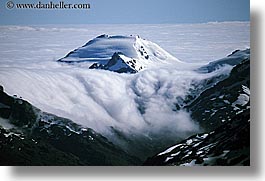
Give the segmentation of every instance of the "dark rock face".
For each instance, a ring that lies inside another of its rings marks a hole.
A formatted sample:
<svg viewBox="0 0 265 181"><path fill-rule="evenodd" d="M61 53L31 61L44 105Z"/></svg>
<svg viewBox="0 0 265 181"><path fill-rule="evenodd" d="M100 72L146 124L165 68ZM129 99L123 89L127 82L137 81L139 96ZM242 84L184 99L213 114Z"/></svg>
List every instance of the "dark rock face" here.
<svg viewBox="0 0 265 181"><path fill-rule="evenodd" d="M114 53L111 59L105 65L103 64L95 63L90 66L89 69L100 69L113 71L119 73L135 73L139 72L135 69L135 63L136 63L135 59L133 62L133 59L127 62L126 62L119 56L123 54L121 53Z"/></svg>
<svg viewBox="0 0 265 181"><path fill-rule="evenodd" d="M225 80L221 81L211 88L205 91L191 103L184 108L190 111L193 119L199 122L205 133L192 136L167 149L167 150L159 153L154 156L147 159L144 165L181 165L186 166L203 165L250 165L250 102L249 98L250 94L250 60L246 59L236 66L233 69L229 77Z"/></svg>
<svg viewBox="0 0 265 181"><path fill-rule="evenodd" d="M72 154L61 151L50 145L42 141L36 141L32 138L25 135L21 133L15 133L14 130L10 131L0 127L0 165L7 165L11 166L20 165L28 166L33 165L31 166L44 165L54 165L58 166L63 165L83 165L86 164L79 159L79 158Z"/></svg>
<svg viewBox="0 0 265 181"><path fill-rule="evenodd" d="M172 150L169 150L169 152L161 153L151 158L147 159L144 165L162 165L167 166L174 165L193 166L197 165L206 166L217 165L224 166L241 165L246 166L250 165L250 114L249 109L233 117L233 121L228 121L223 125L211 132L209 132L192 136L176 145L172 146Z"/></svg>
<svg viewBox="0 0 265 181"><path fill-rule="evenodd" d="M249 97L250 77L250 60L248 59L238 65L231 71L230 76L226 79L218 83L213 87L201 93L199 97L195 100L185 107L189 111L190 111L193 119L197 120L204 129L208 131L212 130L222 125L224 121L228 120L232 120L233 115L243 111L250 107L250 102L248 101L243 105L237 105L238 98L242 95Z"/></svg>
<svg viewBox="0 0 265 181"><path fill-rule="evenodd" d="M111 143L104 137L89 128L85 128L67 119L43 112L21 99L8 96L5 92L0 92L0 119L2 119L14 127L10 129L5 128L0 125L0 165L135 165L139 164L139 160L136 158L129 155Z"/></svg>

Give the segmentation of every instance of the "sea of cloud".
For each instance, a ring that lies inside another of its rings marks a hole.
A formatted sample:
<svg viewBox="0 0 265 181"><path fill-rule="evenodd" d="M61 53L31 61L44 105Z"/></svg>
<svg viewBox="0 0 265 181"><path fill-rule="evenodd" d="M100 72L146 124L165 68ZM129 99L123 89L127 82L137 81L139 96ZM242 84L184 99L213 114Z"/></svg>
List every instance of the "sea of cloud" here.
<svg viewBox="0 0 265 181"><path fill-rule="evenodd" d="M60 116L69 118L80 124L94 129L107 137L111 137L112 133L110 128L114 128L121 131L126 135L135 134L151 137L156 137L165 135L170 137L183 138L193 133L201 131L197 123L193 121L185 110L176 111L177 97L184 99L187 94L199 84L203 80L222 74L228 74L231 69L230 67L225 67L218 71L207 74L197 73L189 68L167 67L162 67L143 71L136 74L121 74L104 70L91 70L69 66L60 66L55 69L48 69L0 68L1 84L3 84L7 92L13 94L20 96L29 101L34 105L43 110Z"/></svg>
<svg viewBox="0 0 265 181"><path fill-rule="evenodd" d="M128 35L138 33L143 37L157 43L167 50L167 47L175 56L179 53L186 59L193 57L192 61L204 59L206 63L211 60L203 49L207 48L207 53L220 55L219 49L225 52L229 46L232 51L237 48L247 47L250 41L241 35L247 34L248 23L238 22L234 24L226 23L222 25L218 24L180 25L141 25L137 26L127 25L114 26L106 25L98 25L79 27L38 27L32 26L28 27L10 26L0 27L1 60L0 65L0 82L4 87L7 93L20 96L42 110L64 117L69 118L78 123L94 129L114 141L116 138L112 137L111 127L119 130L128 135L144 135L152 139L165 136L169 137L184 138L196 132L202 131L198 125L185 110L176 111L177 97L184 99L187 94L192 90L203 80L222 74L228 74L232 67L224 67L217 71L206 74L195 72L194 68L199 64L190 64L190 66L171 66L148 69L136 74L123 74L102 70L89 70L85 68L59 64L55 60L59 59L73 49L82 45L90 39L102 33L117 34L125 33ZM203 48L205 41L209 42L216 35L215 43ZM198 52L198 46L202 47L201 56ZM197 34L195 39L191 39L190 35ZM233 30L241 30L235 34ZM215 31L219 32L218 37Z"/></svg>

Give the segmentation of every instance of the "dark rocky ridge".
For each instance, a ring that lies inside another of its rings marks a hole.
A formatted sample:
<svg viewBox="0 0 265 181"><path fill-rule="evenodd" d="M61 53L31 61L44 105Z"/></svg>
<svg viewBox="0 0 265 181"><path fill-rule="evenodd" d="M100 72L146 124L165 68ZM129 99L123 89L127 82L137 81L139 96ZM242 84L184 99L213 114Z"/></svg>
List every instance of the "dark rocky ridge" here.
<svg viewBox="0 0 265 181"><path fill-rule="evenodd" d="M193 166L197 165L206 166L216 165L223 166L230 166L234 165L243 166L250 166L250 111L249 109L233 117L233 121L228 121L223 125L211 132L209 132L192 136L174 146L170 152L163 154L160 153L153 157L148 159L143 165L153 166L152 165L169 166L173 165L177 166L181 165L186 166Z"/></svg>
<svg viewBox="0 0 265 181"><path fill-rule="evenodd" d="M0 118L14 127L8 130L0 125L0 165L139 165L139 161L136 157L132 157L110 142L104 137L89 128L85 128L67 119L43 112L33 106L20 98L12 97L0 90Z"/></svg>
<svg viewBox="0 0 265 181"><path fill-rule="evenodd" d="M246 94L244 91L244 86L250 88L250 60L246 59L241 63L234 68L232 70L228 78L218 83L213 87L201 93L199 97L185 107L191 114L193 119L198 121L205 130L210 131L222 125L224 120L231 120L233 116L237 114L238 112L246 109L251 106L249 102L243 106L241 105L237 105L233 104L238 98L242 94Z"/></svg>
<svg viewBox="0 0 265 181"><path fill-rule="evenodd" d="M134 68L136 68L135 66L136 60L132 59L130 61L126 62L119 56L123 54L121 53L114 53L111 59L105 64L95 63L90 66L89 69L97 69L110 70L114 71L118 73L136 73L139 71ZM116 68L112 68L116 66L118 67Z"/></svg>
<svg viewBox="0 0 265 181"><path fill-rule="evenodd" d="M212 72L219 68L221 66L226 65L230 65L234 66L239 64L243 61L249 59L250 55L250 49L245 49L247 50L236 50L231 53L231 54L224 58L211 62L210 63L206 65L201 67L198 71L207 72Z"/></svg>

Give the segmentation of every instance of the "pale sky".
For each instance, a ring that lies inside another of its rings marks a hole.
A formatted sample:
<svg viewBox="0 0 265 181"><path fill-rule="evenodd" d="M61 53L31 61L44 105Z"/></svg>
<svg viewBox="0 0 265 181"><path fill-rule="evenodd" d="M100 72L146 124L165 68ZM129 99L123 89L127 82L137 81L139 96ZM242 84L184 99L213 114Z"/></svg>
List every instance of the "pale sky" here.
<svg viewBox="0 0 265 181"><path fill-rule="evenodd" d="M87 10L57 10L15 9L17 8L9 9L6 8L6 3L10 0L0 0L0 25L11 24L33 25L44 24L121 24L142 24L179 23L199 23L217 21L250 21L250 4L249 0L74 0L65 0L64 3L88 3L91 5L91 9ZM14 3L38 3L39 1L42 3L47 3L52 0L13 0ZM53 0L54 3L59 3L61 0Z"/></svg>

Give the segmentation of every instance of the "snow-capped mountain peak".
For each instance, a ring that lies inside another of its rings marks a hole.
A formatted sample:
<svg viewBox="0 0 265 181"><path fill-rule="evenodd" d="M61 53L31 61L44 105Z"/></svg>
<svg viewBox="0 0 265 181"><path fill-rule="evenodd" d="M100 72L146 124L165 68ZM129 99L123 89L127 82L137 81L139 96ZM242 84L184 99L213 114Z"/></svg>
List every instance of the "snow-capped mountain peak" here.
<svg viewBox="0 0 265 181"><path fill-rule="evenodd" d="M110 36L105 34L97 37L91 40L83 46L71 52L63 58L59 60L59 62L74 63L80 65L85 65L92 69L103 69L118 72L135 73L146 68L154 66L158 64L163 64L180 63L180 61L169 53L164 50L156 44L150 41L140 38L140 36Z"/></svg>

